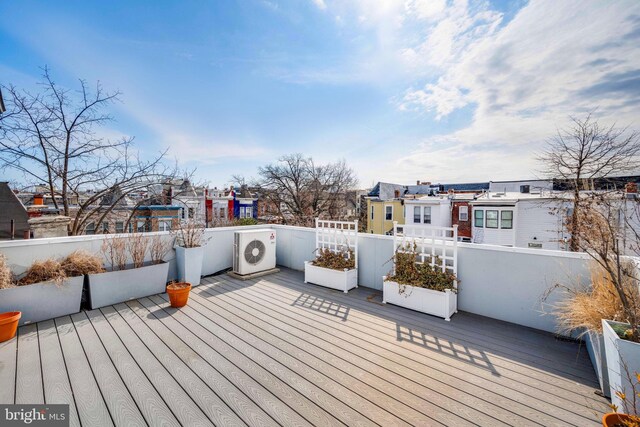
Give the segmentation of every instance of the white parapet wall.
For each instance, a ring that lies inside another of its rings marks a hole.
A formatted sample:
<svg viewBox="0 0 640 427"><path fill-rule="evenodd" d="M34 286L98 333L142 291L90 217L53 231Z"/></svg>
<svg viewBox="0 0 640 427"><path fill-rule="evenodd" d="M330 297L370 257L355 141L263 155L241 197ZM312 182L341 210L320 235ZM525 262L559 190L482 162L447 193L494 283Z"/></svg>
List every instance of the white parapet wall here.
<svg viewBox="0 0 640 427"><path fill-rule="evenodd" d="M467 243L458 243L458 276L459 280L458 309L464 311L551 332L557 332L555 317L549 314L560 300L562 293L554 291L543 304L543 297L551 287L559 283L568 285L589 283L588 255L568 252ZM359 285L379 290L383 288L382 276L389 274L392 268L393 237L361 233L359 237ZM314 259L315 238L314 229L274 225L278 232L277 263L296 270L304 270L304 261Z"/></svg>
<svg viewBox="0 0 640 427"><path fill-rule="evenodd" d="M588 259L587 255L556 251L522 248L512 248L489 245L460 243L458 247L458 276L460 280L457 309L551 332L556 332L555 317L542 313L551 310L561 294L555 292L543 306L541 299L546 291L557 283L569 284L588 283ZM45 259L52 256L60 258L78 249L99 253L105 235L94 235L26 240L0 241L0 253L5 254L14 272L21 273L36 259ZM387 275L392 267L393 237L360 233L359 238L358 269L360 286L382 290L382 276ZM277 248L276 255L278 265L300 271L304 270L304 262L315 258L315 229L280 225L271 225L277 232ZM206 236L210 239L205 249L203 275L209 275L232 267L234 231L248 227L221 227L206 230ZM169 277L175 277L175 252L170 250L165 260L171 262ZM158 234L168 239L173 239L169 232L149 233L149 235ZM266 228L261 225L249 227Z"/></svg>

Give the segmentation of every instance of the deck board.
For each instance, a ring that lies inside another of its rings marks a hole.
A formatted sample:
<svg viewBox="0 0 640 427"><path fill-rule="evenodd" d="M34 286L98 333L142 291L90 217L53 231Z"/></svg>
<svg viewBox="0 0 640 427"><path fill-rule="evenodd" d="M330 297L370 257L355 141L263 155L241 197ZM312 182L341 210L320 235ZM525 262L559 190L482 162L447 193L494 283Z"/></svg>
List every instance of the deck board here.
<svg viewBox="0 0 640 427"><path fill-rule="evenodd" d="M44 387L44 396L46 404L69 404L69 422L70 426L79 426L80 422L73 395L56 328L53 320L49 320L38 323L38 335L40 347L42 371Z"/></svg>
<svg viewBox="0 0 640 427"><path fill-rule="evenodd" d="M450 322L394 306L381 304L380 292L365 288L353 289L348 294L304 283L302 273L282 268L281 272L243 282L225 275L203 278L202 285L193 289L189 305L179 311L170 307L166 293L21 327L17 338L0 344L0 403L70 403L71 425L185 425L282 426L335 425L427 426L436 425L578 425L598 425L600 414L607 411L607 401L593 393L598 384L585 350L576 343L557 340L551 334L463 312L456 314Z"/></svg>
<svg viewBox="0 0 640 427"><path fill-rule="evenodd" d="M38 340L37 324L30 324L18 328L18 354L16 372L15 404L28 404L26 403L40 404L44 404L44 392L42 378L42 373L40 359L40 352Z"/></svg>
<svg viewBox="0 0 640 427"><path fill-rule="evenodd" d="M15 404L15 389L17 350L17 339L14 339L0 343L0 384L3 384L0 388L0 404Z"/></svg>

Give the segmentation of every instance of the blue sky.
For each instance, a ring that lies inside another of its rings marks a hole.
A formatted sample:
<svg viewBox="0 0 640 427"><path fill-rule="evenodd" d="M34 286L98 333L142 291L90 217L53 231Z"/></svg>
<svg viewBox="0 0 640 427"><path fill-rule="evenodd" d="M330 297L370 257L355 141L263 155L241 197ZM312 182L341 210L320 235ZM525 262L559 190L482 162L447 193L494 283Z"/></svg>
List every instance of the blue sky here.
<svg viewBox="0 0 640 427"><path fill-rule="evenodd" d="M196 167L198 178L215 186L227 185L232 174L254 175L258 167L286 153L301 152L323 162L344 159L355 168L363 188L378 180L410 183L419 179L444 182L529 178L536 175L535 153L556 128L566 124L568 114L581 114L597 107L601 121L640 126L640 2L633 0L616 2L526 1L362 0L108 1L27 1L0 2L0 83L33 88L43 65L49 65L58 83L72 88L76 79L100 80L107 89L123 91L122 102L114 107L115 122L102 131L108 136L134 135L141 152L149 154L170 146L170 153L185 167Z"/></svg>

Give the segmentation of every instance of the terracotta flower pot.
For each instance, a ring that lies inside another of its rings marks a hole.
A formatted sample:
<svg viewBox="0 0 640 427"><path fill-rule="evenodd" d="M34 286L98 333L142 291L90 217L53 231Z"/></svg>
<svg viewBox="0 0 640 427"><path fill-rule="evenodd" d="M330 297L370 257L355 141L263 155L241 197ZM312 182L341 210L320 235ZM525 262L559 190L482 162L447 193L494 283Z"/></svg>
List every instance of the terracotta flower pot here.
<svg viewBox="0 0 640 427"><path fill-rule="evenodd" d="M21 312L8 312L0 314L0 342L3 342L12 339L16 334L18 326L18 323L21 317Z"/></svg>
<svg viewBox="0 0 640 427"><path fill-rule="evenodd" d="M187 304L191 288L191 284L183 282L173 283L167 285L167 292L169 296L171 306L175 308L179 308L184 306Z"/></svg>
<svg viewBox="0 0 640 427"><path fill-rule="evenodd" d="M631 419L629 415L618 413L609 413L604 415L602 419L602 423L604 427L625 427L624 421L630 421Z"/></svg>

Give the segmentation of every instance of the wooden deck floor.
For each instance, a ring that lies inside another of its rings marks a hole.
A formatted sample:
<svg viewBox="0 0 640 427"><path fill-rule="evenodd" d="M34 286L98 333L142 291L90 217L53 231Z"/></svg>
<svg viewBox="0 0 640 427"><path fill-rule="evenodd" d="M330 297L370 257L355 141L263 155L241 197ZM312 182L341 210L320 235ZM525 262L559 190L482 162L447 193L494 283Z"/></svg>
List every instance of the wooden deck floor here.
<svg viewBox="0 0 640 427"><path fill-rule="evenodd" d="M193 290L189 305L180 311L170 308L165 294L22 327L16 339L0 344L0 403L70 403L71 425L97 426L108 425L350 425L447 425L452 426L487 425L598 425L600 414L607 411L606 401L593 393L597 382L584 348L575 343L559 341L548 334L461 312L451 322L381 303L380 293L362 287L347 294L302 283L302 273L285 270L277 274L242 283L225 275L204 278L203 284Z"/></svg>

